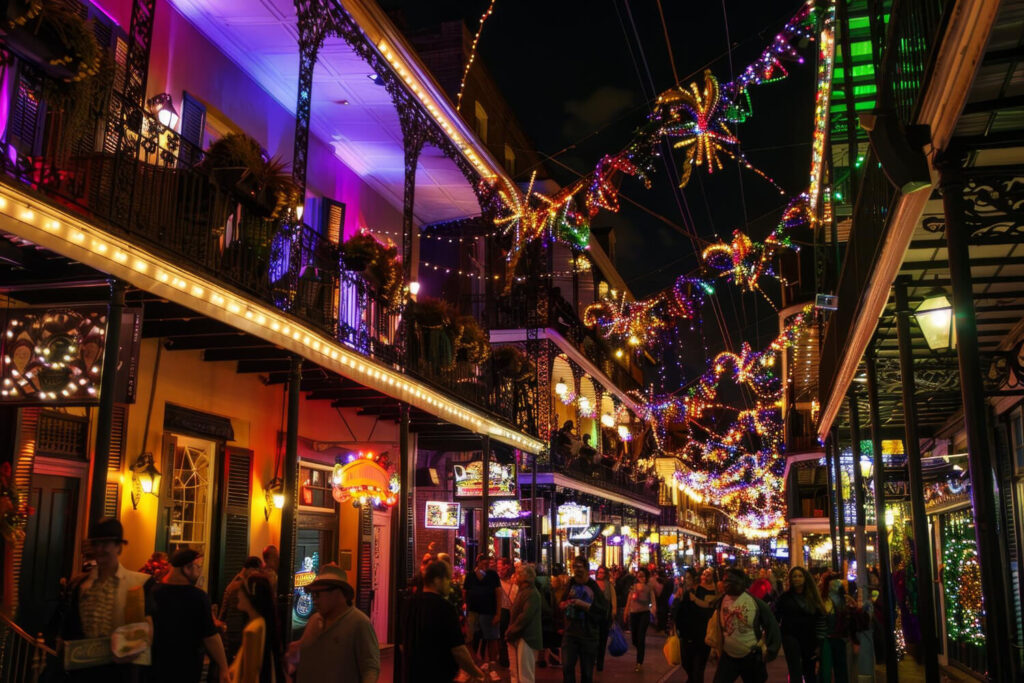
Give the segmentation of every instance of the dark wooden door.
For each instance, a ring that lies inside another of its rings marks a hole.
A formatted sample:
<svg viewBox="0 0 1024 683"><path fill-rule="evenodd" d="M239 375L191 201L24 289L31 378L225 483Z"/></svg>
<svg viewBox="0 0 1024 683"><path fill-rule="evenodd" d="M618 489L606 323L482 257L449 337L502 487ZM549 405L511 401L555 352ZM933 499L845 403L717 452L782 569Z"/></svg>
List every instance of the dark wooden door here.
<svg viewBox="0 0 1024 683"><path fill-rule="evenodd" d="M75 522L78 508L79 480L75 478L46 475L33 475L29 503L36 512L28 518L19 590L18 623L32 635L42 631L48 638L54 635L54 621L60 597L60 579L72 576L75 539Z"/></svg>

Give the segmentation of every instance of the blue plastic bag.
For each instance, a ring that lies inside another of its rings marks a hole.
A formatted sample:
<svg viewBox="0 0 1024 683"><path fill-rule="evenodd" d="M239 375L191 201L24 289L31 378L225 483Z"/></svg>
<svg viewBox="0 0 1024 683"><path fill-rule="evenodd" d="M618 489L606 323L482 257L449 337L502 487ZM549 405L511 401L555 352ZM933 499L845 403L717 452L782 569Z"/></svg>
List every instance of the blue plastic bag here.
<svg viewBox="0 0 1024 683"><path fill-rule="evenodd" d="M613 624L609 631L609 638L608 653L615 657L623 656L628 650L628 644L624 635L618 624Z"/></svg>

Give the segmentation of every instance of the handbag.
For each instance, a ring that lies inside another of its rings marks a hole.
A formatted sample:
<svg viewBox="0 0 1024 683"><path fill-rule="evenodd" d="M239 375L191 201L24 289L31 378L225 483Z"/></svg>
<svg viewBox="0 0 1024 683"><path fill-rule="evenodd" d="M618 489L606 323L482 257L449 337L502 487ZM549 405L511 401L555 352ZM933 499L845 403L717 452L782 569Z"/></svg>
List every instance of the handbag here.
<svg viewBox="0 0 1024 683"><path fill-rule="evenodd" d="M663 648L663 653L669 666L676 666L681 664L681 649L679 637L674 634L667 638Z"/></svg>
<svg viewBox="0 0 1024 683"><path fill-rule="evenodd" d="M624 635L618 624L613 624L609 630L609 638L608 653L615 657L623 656L628 650L628 644Z"/></svg>

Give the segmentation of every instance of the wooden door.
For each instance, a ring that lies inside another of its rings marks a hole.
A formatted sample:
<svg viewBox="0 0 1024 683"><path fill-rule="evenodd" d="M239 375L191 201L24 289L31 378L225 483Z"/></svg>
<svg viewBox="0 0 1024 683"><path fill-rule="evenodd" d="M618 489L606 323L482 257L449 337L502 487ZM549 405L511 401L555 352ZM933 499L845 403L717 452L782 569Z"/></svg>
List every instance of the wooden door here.
<svg viewBox="0 0 1024 683"><path fill-rule="evenodd" d="M28 504L36 511L29 518L23 552L23 561L19 589L19 623L30 635L42 632L49 638L56 634L54 620L60 597L60 580L76 573L73 566L75 539L75 524L78 506L79 482L78 478L48 475L33 475Z"/></svg>

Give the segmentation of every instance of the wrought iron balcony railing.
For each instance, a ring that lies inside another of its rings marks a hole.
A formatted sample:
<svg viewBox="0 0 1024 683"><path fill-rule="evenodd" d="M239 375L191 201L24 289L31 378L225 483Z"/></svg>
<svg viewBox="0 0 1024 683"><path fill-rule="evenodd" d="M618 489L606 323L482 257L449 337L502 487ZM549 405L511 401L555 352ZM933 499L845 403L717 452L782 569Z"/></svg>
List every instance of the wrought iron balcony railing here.
<svg viewBox="0 0 1024 683"><path fill-rule="evenodd" d="M345 269L337 245L285 212L275 219L238 198L236 178L226 183L222 169L209 169L203 150L161 124L150 112L132 105L114 91L108 110L92 113L89 121L75 129L95 131L92 143L69 131L62 111L46 109L46 76L21 63L19 72L34 74L28 101L40 125L29 141L7 131L0 156L0 181L15 184L66 210L81 214L114 233L263 302L273 305L358 351L390 365L418 375L460 400L468 401L532 432L532 408L496 375L491 363L458 362L452 368L433 368L409 356L403 306L390 305L361 274Z"/></svg>

